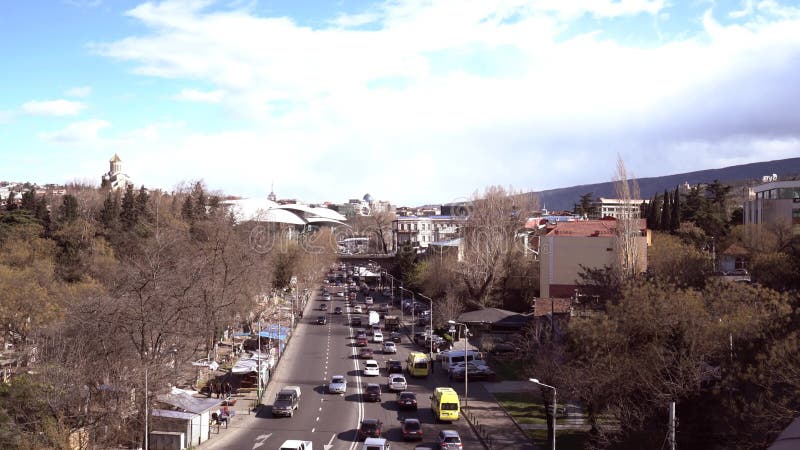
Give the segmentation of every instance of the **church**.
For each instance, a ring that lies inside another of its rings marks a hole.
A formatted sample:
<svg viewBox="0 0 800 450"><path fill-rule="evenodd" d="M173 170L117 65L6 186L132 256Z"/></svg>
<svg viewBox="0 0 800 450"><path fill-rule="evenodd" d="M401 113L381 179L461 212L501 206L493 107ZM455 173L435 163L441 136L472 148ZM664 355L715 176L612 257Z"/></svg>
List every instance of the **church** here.
<svg viewBox="0 0 800 450"><path fill-rule="evenodd" d="M110 167L109 172L101 176L101 188L106 188L112 191L123 190L130 184L134 184L131 181L129 176L122 171L122 159L115 153L113 157L109 161Z"/></svg>

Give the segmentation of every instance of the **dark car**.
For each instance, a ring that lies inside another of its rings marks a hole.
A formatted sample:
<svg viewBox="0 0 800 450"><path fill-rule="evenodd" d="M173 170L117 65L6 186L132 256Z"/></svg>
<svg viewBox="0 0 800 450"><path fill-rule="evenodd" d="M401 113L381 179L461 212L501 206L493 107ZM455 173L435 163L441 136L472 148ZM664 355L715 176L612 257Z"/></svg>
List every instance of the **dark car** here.
<svg viewBox="0 0 800 450"><path fill-rule="evenodd" d="M334 310L334 314L340 315L344 312L343 311L342 307L336 307Z"/></svg>
<svg viewBox="0 0 800 450"><path fill-rule="evenodd" d="M327 317L323 315L317 318L317 324L324 325L327 323Z"/></svg>
<svg viewBox="0 0 800 450"><path fill-rule="evenodd" d="M362 336L358 336L356 339L356 346L362 347L366 347L368 344L368 340L366 336L366 335Z"/></svg>
<svg viewBox="0 0 800 450"><path fill-rule="evenodd" d="M399 409L408 409L417 410L418 406L416 396L413 392L408 391L404 391L397 394L396 402Z"/></svg>
<svg viewBox="0 0 800 450"><path fill-rule="evenodd" d="M423 440L423 430L421 425L418 419L414 418L406 418L402 423L401 429L404 440Z"/></svg>
<svg viewBox="0 0 800 450"><path fill-rule="evenodd" d="M402 363L399 361L390 359L386 361L386 366L385 364L387 375L389 375L393 373L403 373Z"/></svg>
<svg viewBox="0 0 800 450"><path fill-rule="evenodd" d="M327 311L328 309L328 305L325 303L324 303L320 305L319 309L322 311Z"/></svg>
<svg viewBox="0 0 800 450"><path fill-rule="evenodd" d="M367 347L363 348L359 351L359 358L364 359L371 359L374 357L374 353L372 349Z"/></svg>
<svg viewBox="0 0 800 450"><path fill-rule="evenodd" d="M363 399L366 401L381 402L381 397L382 391L380 385L372 383L368 383L365 388L363 394Z"/></svg>
<svg viewBox="0 0 800 450"><path fill-rule="evenodd" d="M390 334L390 339L392 342L399 343L401 342L402 337L401 333L395 331Z"/></svg>
<svg viewBox="0 0 800 450"><path fill-rule="evenodd" d="M381 436L382 424L381 420L373 419L365 419L361 421L361 424L358 430L358 436L359 440L363 440L369 437L379 438Z"/></svg>
<svg viewBox="0 0 800 450"><path fill-rule="evenodd" d="M356 326L360 327L362 325L362 321L361 317L352 317L351 320L351 326Z"/></svg>

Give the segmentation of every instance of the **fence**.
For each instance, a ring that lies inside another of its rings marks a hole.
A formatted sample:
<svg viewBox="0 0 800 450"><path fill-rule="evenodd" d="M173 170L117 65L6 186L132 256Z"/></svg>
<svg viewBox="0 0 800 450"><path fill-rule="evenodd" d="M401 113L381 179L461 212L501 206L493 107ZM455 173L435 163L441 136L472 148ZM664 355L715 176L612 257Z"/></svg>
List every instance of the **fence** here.
<svg viewBox="0 0 800 450"><path fill-rule="evenodd" d="M493 440L490 434L484 425L480 424L479 420L470 412L468 408L463 408L462 413L474 431L485 448L489 450L492 450L493 446Z"/></svg>

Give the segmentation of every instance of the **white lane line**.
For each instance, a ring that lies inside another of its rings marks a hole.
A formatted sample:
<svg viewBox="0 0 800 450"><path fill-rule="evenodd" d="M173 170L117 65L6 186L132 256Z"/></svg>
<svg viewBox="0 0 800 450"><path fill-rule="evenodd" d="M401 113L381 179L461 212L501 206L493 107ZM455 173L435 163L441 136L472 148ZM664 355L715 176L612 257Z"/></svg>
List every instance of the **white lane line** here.
<svg viewBox="0 0 800 450"><path fill-rule="evenodd" d="M319 417L316 417L316 421L318 422L319 421Z"/></svg>
<svg viewBox="0 0 800 450"><path fill-rule="evenodd" d="M312 428L311 431L313 434L315 432L315 428Z"/></svg>
<svg viewBox="0 0 800 450"><path fill-rule="evenodd" d="M320 412L322 409L322 407L320 407L319 410Z"/></svg>

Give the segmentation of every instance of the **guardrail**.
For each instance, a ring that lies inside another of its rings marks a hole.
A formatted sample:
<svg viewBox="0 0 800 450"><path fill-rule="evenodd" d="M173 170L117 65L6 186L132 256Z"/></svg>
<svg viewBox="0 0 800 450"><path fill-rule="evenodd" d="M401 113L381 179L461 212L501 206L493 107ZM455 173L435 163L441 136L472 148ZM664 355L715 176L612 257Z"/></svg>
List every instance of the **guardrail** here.
<svg viewBox="0 0 800 450"><path fill-rule="evenodd" d="M480 424L479 420L470 412L468 408L463 408L462 412L464 416L467 420L473 430L478 437L484 447L489 450L493 449L493 440L490 434L484 425Z"/></svg>

